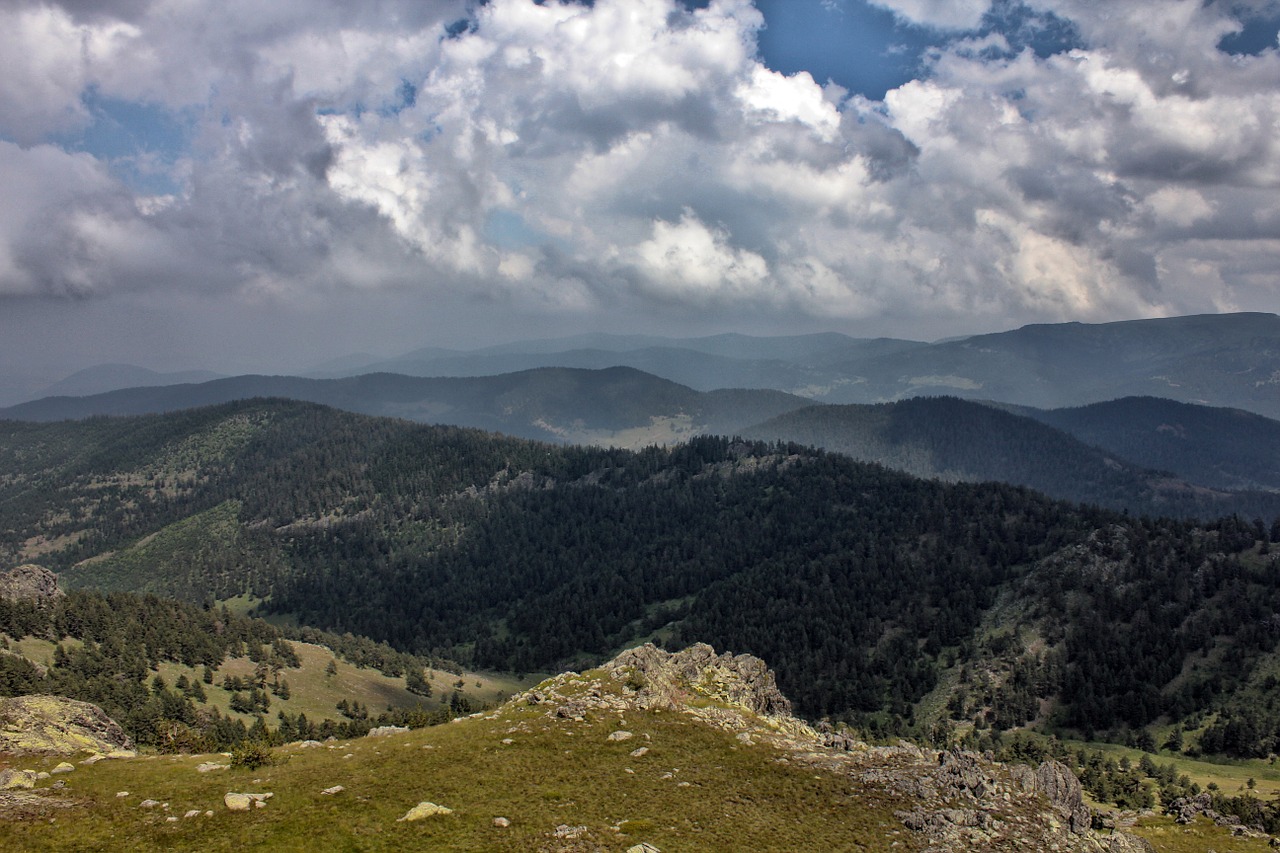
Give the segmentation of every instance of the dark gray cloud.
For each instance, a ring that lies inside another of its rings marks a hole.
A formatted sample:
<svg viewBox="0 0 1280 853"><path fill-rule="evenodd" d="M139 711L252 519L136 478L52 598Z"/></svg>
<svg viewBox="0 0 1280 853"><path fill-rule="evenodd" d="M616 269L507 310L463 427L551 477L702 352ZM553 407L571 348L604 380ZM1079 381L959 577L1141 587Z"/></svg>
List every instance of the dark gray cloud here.
<svg viewBox="0 0 1280 853"><path fill-rule="evenodd" d="M520 0L346 3L328 0L162 6L152 2L46 3L0 1L0 54L21 58L0 81L0 193L24 201L0 211L0 301L48 301L41 315L120 317L108 304L145 305L168 323L234 323L237 316L269 317L299 331L272 339L257 322L147 343L215 353L221 340L258 355L313 339L362 349L358 337L415 346L414 334L498 336L533 327L763 323L924 337L1047 321L1274 307L1280 250L1279 51L1230 56L1218 43L1275 3L1209 3L1192 0L1027 0L1028 11L1071 31L1071 48L1037 52L992 35L953 37L931 57L926 73L875 102L762 65L755 43L764 19L748 0L718 0L695 10L671 0L599 0L592 6ZM85 104L88 90L114 104L144 104L187 129L188 148L134 153L131 163L162 171L172 193L141 189L113 155L69 142L102 118ZM959 33L986 19L988 1L884 0L902 18ZM320 332L337 317L348 320L351 335ZM446 37L446 27L469 13L473 24ZM259 329L263 343L248 344L244 328ZM378 335L380 319L401 331Z"/></svg>

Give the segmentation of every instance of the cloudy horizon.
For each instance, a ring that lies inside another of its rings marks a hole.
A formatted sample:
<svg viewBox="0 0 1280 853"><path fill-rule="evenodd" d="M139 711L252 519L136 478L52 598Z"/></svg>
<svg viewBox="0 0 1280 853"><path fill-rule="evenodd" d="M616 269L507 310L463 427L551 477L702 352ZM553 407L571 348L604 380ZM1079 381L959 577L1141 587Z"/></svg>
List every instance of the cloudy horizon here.
<svg viewBox="0 0 1280 853"><path fill-rule="evenodd" d="M167 0L0 0L0 195L0 353L11 393L95 363L128 362L156 369L293 370L353 351L390 355L427 345L459 347L591 331L667 334L838 332L928 340L1044 322L1090 322L1228 311L1274 311L1280 302L1280 3L1275 0L709 0L545 0L214 3Z"/></svg>

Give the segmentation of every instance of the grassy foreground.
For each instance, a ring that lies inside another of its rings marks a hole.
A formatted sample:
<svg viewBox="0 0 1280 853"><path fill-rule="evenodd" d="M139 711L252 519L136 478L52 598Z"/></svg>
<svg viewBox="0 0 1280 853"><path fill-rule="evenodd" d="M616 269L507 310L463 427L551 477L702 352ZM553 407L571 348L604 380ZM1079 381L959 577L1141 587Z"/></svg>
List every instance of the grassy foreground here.
<svg viewBox="0 0 1280 853"><path fill-rule="evenodd" d="M544 708L508 707L500 713L409 733L301 748L296 745L275 750L282 762L257 769L195 770L204 761L227 762L223 756L144 756L133 760L105 761L57 777L68 784L57 796L76 805L31 819L0 821L0 849L40 851L162 849L318 851L441 850L622 850L644 841L665 850L704 851L888 850L916 850L915 840L892 815L901 805L848 779L778 762L779 753L767 748L741 746L731 735L694 724L675 712L635 712L624 720L603 718L576 723L547 718ZM265 808L233 814L222 803L228 791L274 793ZM453 808L452 814L410 823L396 820L422 800ZM58 760L14 761L14 766L49 770ZM634 738L612 742L607 735L625 725ZM509 819L510 827L494 826L497 816ZM339 784L345 789L333 795L321 792ZM636 758L630 754L642 745L650 751ZM147 798L162 805L141 807Z"/></svg>

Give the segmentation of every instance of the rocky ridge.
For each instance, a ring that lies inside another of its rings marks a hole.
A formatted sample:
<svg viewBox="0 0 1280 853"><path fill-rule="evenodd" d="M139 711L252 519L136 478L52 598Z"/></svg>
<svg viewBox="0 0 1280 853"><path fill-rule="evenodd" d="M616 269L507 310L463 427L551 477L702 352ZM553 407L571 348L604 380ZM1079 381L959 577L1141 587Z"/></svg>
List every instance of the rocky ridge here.
<svg viewBox="0 0 1280 853"><path fill-rule="evenodd" d="M711 647L700 643L673 654L649 644L625 651L595 672L564 673L512 698L509 703L546 708L546 716L569 725L599 716L651 711L676 711L707 725L732 733L740 744L776 750L776 761L848 776L891 793L905 805L895 813L904 826L918 836L926 853L971 850L1034 850L1070 853L1137 853L1154 850L1147 841L1120 831L1096 832L1078 780L1066 766L1050 760L1036 768L998 764L989 755L925 748L905 743L887 747L870 746L824 723L814 727L792 716L790 703L777 688L773 674L760 659L747 655L716 654Z"/></svg>

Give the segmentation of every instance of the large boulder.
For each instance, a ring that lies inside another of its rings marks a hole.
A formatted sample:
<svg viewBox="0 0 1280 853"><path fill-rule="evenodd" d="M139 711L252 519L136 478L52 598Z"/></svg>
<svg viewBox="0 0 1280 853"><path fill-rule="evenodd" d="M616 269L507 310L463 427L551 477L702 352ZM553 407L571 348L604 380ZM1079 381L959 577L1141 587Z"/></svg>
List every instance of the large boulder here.
<svg viewBox="0 0 1280 853"><path fill-rule="evenodd" d="M34 695L0 699L0 753L49 753L70 755L85 751L103 754L110 754L132 749L133 745L127 734L97 706L86 702L48 695Z"/></svg>
<svg viewBox="0 0 1280 853"><path fill-rule="evenodd" d="M1083 800L1083 793L1079 780L1071 770L1059 762L1051 760L1043 763L1035 770L1034 787L1056 808L1067 818L1070 830L1074 833L1084 833L1091 828L1092 815L1090 810Z"/></svg>
<svg viewBox="0 0 1280 853"><path fill-rule="evenodd" d="M0 574L0 599L15 601L28 601L40 604L44 604L66 594L58 588L56 574L48 569L32 564L18 566Z"/></svg>

